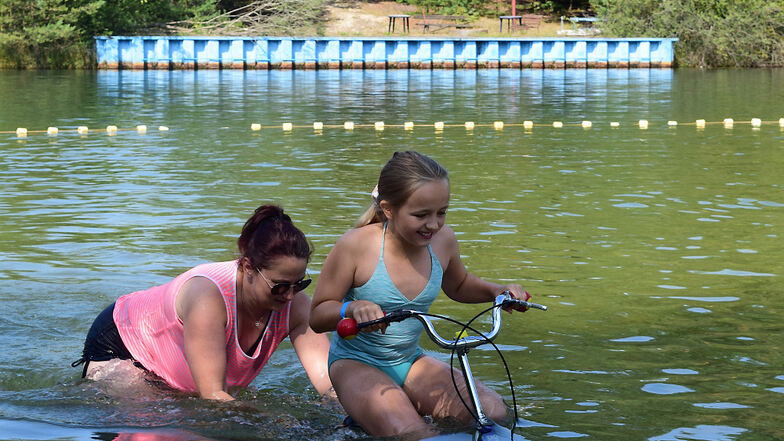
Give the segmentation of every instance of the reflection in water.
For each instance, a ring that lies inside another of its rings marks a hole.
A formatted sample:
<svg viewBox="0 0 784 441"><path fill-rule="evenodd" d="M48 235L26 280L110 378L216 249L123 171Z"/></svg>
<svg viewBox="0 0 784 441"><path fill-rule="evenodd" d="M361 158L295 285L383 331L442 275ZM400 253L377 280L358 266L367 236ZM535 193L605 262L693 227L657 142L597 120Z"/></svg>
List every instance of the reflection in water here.
<svg viewBox="0 0 784 441"><path fill-rule="evenodd" d="M249 390L236 392L247 408L224 407L144 384L115 394L100 383L81 382L68 364L79 355L87 328L98 311L122 294L161 283L197 263L235 258L234 239L246 212L264 202L281 202L316 247L309 271L316 276L332 244L365 208L379 168L395 150L413 148L434 157L450 171L452 195L448 220L456 232L469 270L496 282L518 281L551 310L545 315L523 314L506 321L499 340L512 374L527 440L577 437L600 440L657 439L776 439L784 377L778 313L784 306L780 242L784 220L782 132L777 125L693 128L689 122L781 118L784 71L588 70L373 71L200 71L0 72L0 129L91 126L89 135L0 134L0 280L0 432L13 421L20 438L35 439L38 421L55 424L51 433L88 438L99 432L157 434L165 427L214 439L343 439L361 436L340 430L343 412L317 400L290 346L283 346ZM510 399L503 367L491 351L476 351L471 366L480 379ZM437 300L432 311L466 320L479 308ZM170 126L169 132L124 130L110 137L102 129L111 124L121 128ZM344 120L364 124L385 121L385 131L342 129ZM462 123L506 121L503 131L484 126L466 131ZM287 133L277 128L285 121L301 126ZM314 120L337 126L313 132ZM526 119L538 123L531 131L519 126ZM435 120L448 123L443 131L432 130ZM276 129L248 130L253 122ZM637 127L640 118L650 121L647 131ZM589 130L578 126L583 119L594 122ZM413 131L395 126L413 120Z"/></svg>

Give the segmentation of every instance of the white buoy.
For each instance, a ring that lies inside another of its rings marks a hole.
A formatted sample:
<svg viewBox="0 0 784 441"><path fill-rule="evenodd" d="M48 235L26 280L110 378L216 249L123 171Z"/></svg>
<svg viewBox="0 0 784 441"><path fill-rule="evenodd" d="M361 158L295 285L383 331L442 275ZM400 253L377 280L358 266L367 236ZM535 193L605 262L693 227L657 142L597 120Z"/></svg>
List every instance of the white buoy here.
<svg viewBox="0 0 784 441"><path fill-rule="evenodd" d="M252 123L251 126L251 130L254 131L260 131L261 129L261 124L257 123Z"/></svg>
<svg viewBox="0 0 784 441"><path fill-rule="evenodd" d="M703 119L699 119L695 121L695 124L697 128L705 128L706 124L706 121Z"/></svg>
<svg viewBox="0 0 784 441"><path fill-rule="evenodd" d="M676 127L678 126L678 122L673 120L671 120L667 123L669 127Z"/></svg>
<svg viewBox="0 0 784 441"><path fill-rule="evenodd" d="M404 129L407 130L413 130L414 126L414 122L408 121L409 122L404 122Z"/></svg>
<svg viewBox="0 0 784 441"><path fill-rule="evenodd" d="M502 121L495 121L493 124L494 129L497 130L502 130L504 126L504 122Z"/></svg>
<svg viewBox="0 0 784 441"><path fill-rule="evenodd" d="M639 120L638 124L640 129L647 129L648 127L648 121L646 120Z"/></svg>
<svg viewBox="0 0 784 441"><path fill-rule="evenodd" d="M82 134L86 134L90 131L89 130L87 126L81 126L77 127L77 133Z"/></svg>
<svg viewBox="0 0 784 441"><path fill-rule="evenodd" d="M354 123L350 121L346 121L348 122L344 122L344 129L347 130L353 130L354 128Z"/></svg>
<svg viewBox="0 0 784 441"><path fill-rule="evenodd" d="M610 126L614 128L616 128L620 126L620 123L618 122L610 122Z"/></svg>
<svg viewBox="0 0 784 441"><path fill-rule="evenodd" d="M169 129L169 127L165 126L159 126L158 129L160 131L168 131Z"/></svg>
<svg viewBox="0 0 784 441"><path fill-rule="evenodd" d="M583 128L587 129L592 127L592 122L590 121L582 121L581 125L582 125Z"/></svg>
<svg viewBox="0 0 784 441"><path fill-rule="evenodd" d="M556 128L561 128L563 127L563 123L560 121L557 121L553 122L553 127Z"/></svg>
<svg viewBox="0 0 784 441"><path fill-rule="evenodd" d="M755 128L757 128L761 127L762 124L761 119L757 118L753 118L751 121L751 126Z"/></svg>
<svg viewBox="0 0 784 441"><path fill-rule="evenodd" d="M779 121L779 126L782 128L784 128L784 118L780 118Z"/></svg>
<svg viewBox="0 0 784 441"><path fill-rule="evenodd" d="M375 130L379 131L383 131L385 126L383 121L376 121L374 125Z"/></svg>
<svg viewBox="0 0 784 441"><path fill-rule="evenodd" d="M288 122L282 124L282 130L285 131L292 131L293 129L293 124Z"/></svg>
<svg viewBox="0 0 784 441"><path fill-rule="evenodd" d="M27 132L28 132L26 128L18 128L17 127L16 132L17 137L27 137Z"/></svg>
<svg viewBox="0 0 784 441"><path fill-rule="evenodd" d="M316 130L323 130L324 124L323 126L323 122L314 122L313 125L313 129Z"/></svg>
<svg viewBox="0 0 784 441"><path fill-rule="evenodd" d="M465 121L465 126L466 130L473 130L475 127L475 123L471 121L467 121L466 123Z"/></svg>
<svg viewBox="0 0 784 441"><path fill-rule="evenodd" d="M729 129L733 128L734 124L734 120L731 118L726 118L723 120L723 124L725 128Z"/></svg>
<svg viewBox="0 0 784 441"><path fill-rule="evenodd" d="M440 121L439 122L435 122L434 125L435 130L443 130L444 128L444 122Z"/></svg>
<svg viewBox="0 0 784 441"><path fill-rule="evenodd" d="M59 131L57 127L48 127L47 132L47 134L52 135L57 135Z"/></svg>
<svg viewBox="0 0 784 441"><path fill-rule="evenodd" d="M533 121L527 120L523 122L523 127L528 130L532 129L534 125Z"/></svg>
<svg viewBox="0 0 784 441"><path fill-rule="evenodd" d="M138 133L143 134L147 132L147 126L145 125L138 125L137 124L136 129Z"/></svg>

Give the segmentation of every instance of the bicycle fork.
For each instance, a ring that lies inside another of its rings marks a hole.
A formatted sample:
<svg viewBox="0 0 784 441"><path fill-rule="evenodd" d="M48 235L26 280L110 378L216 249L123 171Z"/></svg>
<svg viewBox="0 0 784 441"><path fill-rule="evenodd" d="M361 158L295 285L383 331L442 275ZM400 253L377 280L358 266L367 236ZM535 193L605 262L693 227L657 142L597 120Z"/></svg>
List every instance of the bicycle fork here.
<svg viewBox="0 0 784 441"><path fill-rule="evenodd" d="M470 349L466 348L457 349L457 354L470 398L476 412L477 422L477 428L481 433L484 429L488 429L493 423L485 414L481 406L478 394L471 370L467 355Z"/></svg>

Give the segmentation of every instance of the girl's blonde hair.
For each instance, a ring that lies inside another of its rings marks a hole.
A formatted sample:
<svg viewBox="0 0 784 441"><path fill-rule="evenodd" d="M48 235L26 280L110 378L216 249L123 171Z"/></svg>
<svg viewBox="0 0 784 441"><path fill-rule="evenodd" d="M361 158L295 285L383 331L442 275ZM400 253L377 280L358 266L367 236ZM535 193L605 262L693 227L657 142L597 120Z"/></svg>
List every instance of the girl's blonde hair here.
<svg viewBox="0 0 784 441"><path fill-rule="evenodd" d="M374 223L386 221L386 217L380 207L380 202L384 200L394 207L401 207L412 193L425 183L442 180L448 180L448 172L434 160L416 151L403 151L395 153L382 169L379 178L377 188L378 194L355 224L357 228Z"/></svg>

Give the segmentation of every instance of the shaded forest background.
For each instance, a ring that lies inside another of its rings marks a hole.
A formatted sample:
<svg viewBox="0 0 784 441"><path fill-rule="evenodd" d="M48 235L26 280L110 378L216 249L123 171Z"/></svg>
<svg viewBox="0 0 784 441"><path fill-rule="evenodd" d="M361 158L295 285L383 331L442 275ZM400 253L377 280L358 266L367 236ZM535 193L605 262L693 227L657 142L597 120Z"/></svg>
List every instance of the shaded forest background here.
<svg viewBox="0 0 784 441"><path fill-rule="evenodd" d="M163 34L235 35L253 33L257 35L322 35L328 0L0 0L0 66L10 68L92 68L92 36ZM677 37L676 61L680 66L710 67L742 67L784 66L784 0L518 0L518 12L531 11L556 18L562 15L595 15L601 19L603 36L626 37ZM473 18L498 15L498 0L398 0L432 13L457 14Z"/></svg>

